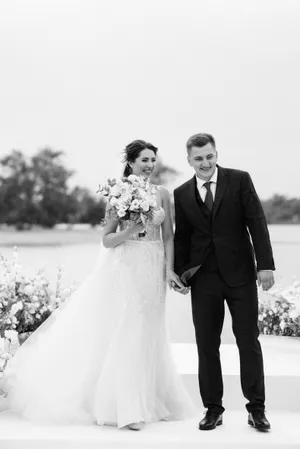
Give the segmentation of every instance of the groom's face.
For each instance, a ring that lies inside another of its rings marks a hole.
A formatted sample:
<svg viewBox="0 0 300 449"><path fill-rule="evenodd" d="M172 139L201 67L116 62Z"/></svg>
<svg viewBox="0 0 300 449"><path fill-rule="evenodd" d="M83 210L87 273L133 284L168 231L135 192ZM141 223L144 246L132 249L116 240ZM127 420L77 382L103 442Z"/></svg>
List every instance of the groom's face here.
<svg viewBox="0 0 300 449"><path fill-rule="evenodd" d="M217 158L218 154L214 146L210 143L209 143L202 147L193 146L190 150L188 156L188 160L189 164L193 167L195 171L197 176L201 179L207 181L212 177L214 173L216 168Z"/></svg>

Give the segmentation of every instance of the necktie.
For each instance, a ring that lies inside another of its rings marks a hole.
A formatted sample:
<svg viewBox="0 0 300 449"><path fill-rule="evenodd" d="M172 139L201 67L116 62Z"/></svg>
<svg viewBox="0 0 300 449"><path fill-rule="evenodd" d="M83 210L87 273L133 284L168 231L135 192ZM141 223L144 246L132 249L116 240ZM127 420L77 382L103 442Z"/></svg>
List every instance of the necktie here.
<svg viewBox="0 0 300 449"><path fill-rule="evenodd" d="M207 191L204 202L207 207L211 212L213 208L213 197L211 189L211 181L207 182L204 185Z"/></svg>

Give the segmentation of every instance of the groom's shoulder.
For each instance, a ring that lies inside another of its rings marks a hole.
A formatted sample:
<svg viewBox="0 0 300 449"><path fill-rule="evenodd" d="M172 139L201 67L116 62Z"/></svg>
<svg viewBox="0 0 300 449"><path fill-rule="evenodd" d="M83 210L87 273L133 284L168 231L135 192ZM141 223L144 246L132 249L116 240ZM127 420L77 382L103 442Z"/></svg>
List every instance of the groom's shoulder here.
<svg viewBox="0 0 300 449"><path fill-rule="evenodd" d="M235 178L239 178L244 177L250 174L246 171L238 169L232 168L223 168L220 170L222 170L230 176Z"/></svg>
<svg viewBox="0 0 300 449"><path fill-rule="evenodd" d="M174 189L174 195L179 194L183 191L185 191L186 187L187 189L188 187L191 183L192 181L193 183L193 178L190 179Z"/></svg>

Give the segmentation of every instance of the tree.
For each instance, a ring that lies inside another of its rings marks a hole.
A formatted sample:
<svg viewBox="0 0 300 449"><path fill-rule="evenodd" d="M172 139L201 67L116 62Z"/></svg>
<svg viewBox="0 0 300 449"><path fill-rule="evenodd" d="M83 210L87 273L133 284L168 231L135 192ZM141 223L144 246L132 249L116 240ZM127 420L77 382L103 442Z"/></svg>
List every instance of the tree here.
<svg viewBox="0 0 300 449"><path fill-rule="evenodd" d="M106 203L104 199L102 198L97 199L92 196L90 191L86 188L76 186L71 193L71 197L72 197L76 204L76 210L75 214L71 217L71 221L75 223L89 223L94 226L100 223L103 219L105 215Z"/></svg>
<svg viewBox="0 0 300 449"><path fill-rule="evenodd" d="M61 161L61 157L64 153L61 151L55 151L47 147L38 152L32 159L32 169L35 179L33 198L33 202L38 204L38 224L47 227L52 227L57 223L68 222L70 217L76 210L76 204L68 190L67 182L73 174L73 171L66 169Z"/></svg>
<svg viewBox="0 0 300 449"><path fill-rule="evenodd" d="M37 212L36 204L32 203L32 196L35 182L33 173L30 165L20 150L13 150L10 155L6 156L0 160L1 169L0 182L0 223L15 224L18 229L23 229L26 224L29 226L35 221Z"/></svg>

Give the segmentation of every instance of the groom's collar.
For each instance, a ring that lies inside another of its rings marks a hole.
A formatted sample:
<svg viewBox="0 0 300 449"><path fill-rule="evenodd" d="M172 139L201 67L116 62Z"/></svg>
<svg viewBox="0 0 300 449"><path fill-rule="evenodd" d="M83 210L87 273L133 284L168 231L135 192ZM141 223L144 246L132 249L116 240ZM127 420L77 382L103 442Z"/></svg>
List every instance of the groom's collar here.
<svg viewBox="0 0 300 449"><path fill-rule="evenodd" d="M217 183L218 175L218 167L217 165L214 173L209 181L216 184ZM196 174L196 181L199 189L208 181L200 179Z"/></svg>

